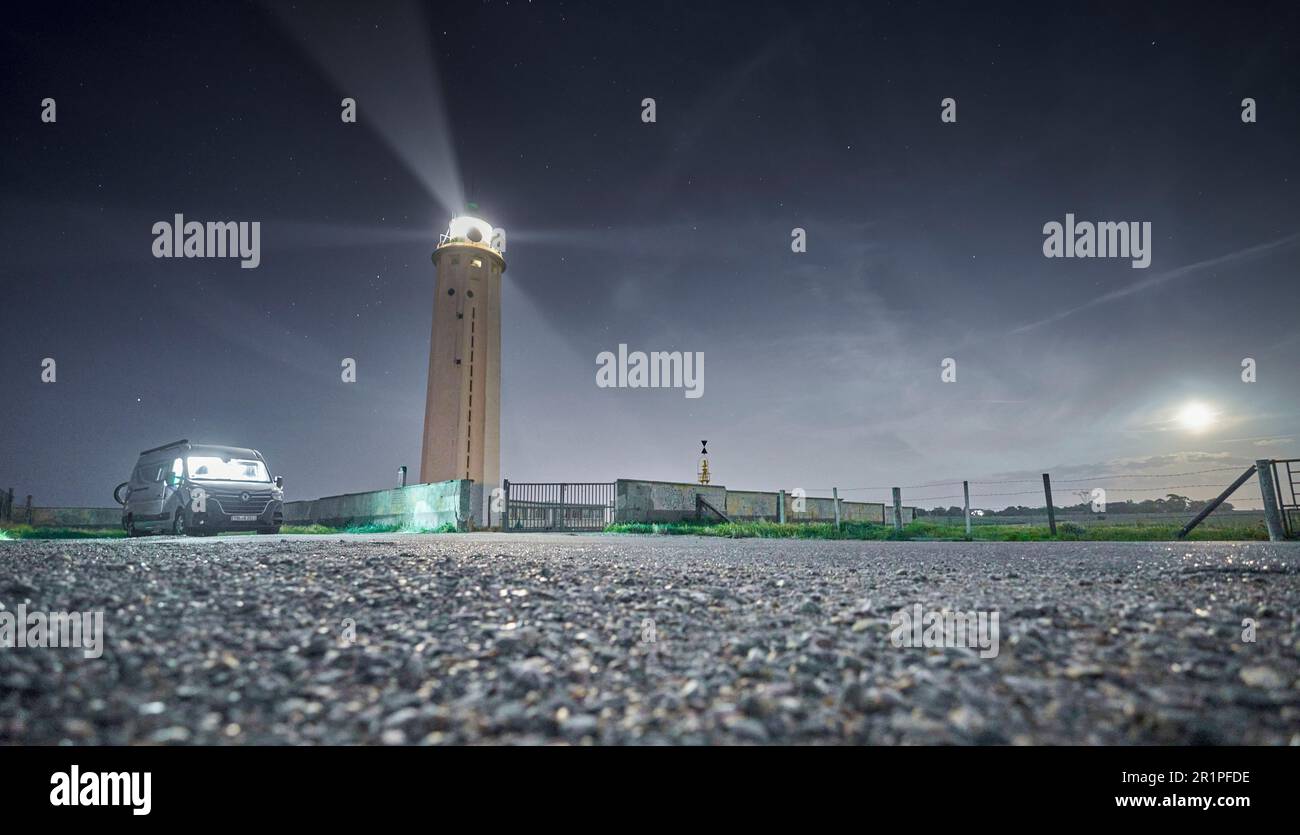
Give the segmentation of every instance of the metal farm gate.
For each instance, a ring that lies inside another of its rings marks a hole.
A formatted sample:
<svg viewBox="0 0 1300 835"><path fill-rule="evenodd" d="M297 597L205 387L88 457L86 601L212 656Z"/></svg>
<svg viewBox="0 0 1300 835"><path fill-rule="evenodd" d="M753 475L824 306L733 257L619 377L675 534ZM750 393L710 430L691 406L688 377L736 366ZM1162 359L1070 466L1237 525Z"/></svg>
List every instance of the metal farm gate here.
<svg viewBox="0 0 1300 835"><path fill-rule="evenodd" d="M1300 459L1286 459L1272 461L1274 487L1276 491L1282 524L1287 538L1296 538L1300 533L1300 501L1298 497L1300 485Z"/></svg>
<svg viewBox="0 0 1300 835"><path fill-rule="evenodd" d="M504 483L504 531L601 531L614 520L615 483L513 483L506 479Z"/></svg>

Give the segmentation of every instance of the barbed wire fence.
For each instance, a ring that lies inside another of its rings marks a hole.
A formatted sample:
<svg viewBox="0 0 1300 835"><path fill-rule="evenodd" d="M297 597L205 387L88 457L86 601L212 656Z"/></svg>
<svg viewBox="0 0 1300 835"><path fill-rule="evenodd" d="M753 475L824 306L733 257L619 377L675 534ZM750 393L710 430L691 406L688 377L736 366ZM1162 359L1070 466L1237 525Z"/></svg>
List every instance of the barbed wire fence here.
<svg viewBox="0 0 1300 835"><path fill-rule="evenodd" d="M855 486L831 488L808 488L809 493L837 493L843 499L884 503L886 524L892 521L893 490L899 489L902 504L916 509L916 517L941 523L983 525L1076 523L1086 525L1150 523L1185 523L1213 500L1193 498L1180 491L1213 489L1216 495L1232 482L1231 474L1239 474L1256 462L1234 460L1219 466L1169 473L1118 473L1075 475L1063 478L1037 477L950 479L896 486ZM1258 472L1236 486L1226 507L1218 507L1206 517L1209 524L1264 524L1265 514ZM1178 496L1177 507L1172 501L1161 507L1160 502ZM1138 509L1144 502L1153 500L1150 508ZM1023 484L1025 489L999 489ZM1055 487L1049 510L1048 494Z"/></svg>

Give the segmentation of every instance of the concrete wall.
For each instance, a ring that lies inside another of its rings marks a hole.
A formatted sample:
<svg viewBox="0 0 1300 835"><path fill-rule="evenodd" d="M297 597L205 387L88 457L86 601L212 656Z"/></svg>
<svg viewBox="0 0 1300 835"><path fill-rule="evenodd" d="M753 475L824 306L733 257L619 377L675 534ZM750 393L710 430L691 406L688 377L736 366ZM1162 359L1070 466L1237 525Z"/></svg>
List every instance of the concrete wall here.
<svg viewBox="0 0 1300 835"><path fill-rule="evenodd" d="M466 479L285 503L283 516L287 525L323 524L330 526L393 524L416 528L435 528L451 522L461 529L482 527L489 498L484 488ZM724 486L666 482L619 480L616 484L616 522L670 522L695 520L695 495L700 495L735 521L777 520L778 492L728 491ZM32 525L43 527L117 528L121 523L121 508L78 508L32 507ZM892 508L879 503L841 501L841 520L892 524ZM803 513L794 513L792 496L786 495L786 520L792 522L829 522L835 520L832 498L807 498ZM11 522L26 523L25 507L16 500ZM903 507L903 524L913 520L913 508ZM500 523L497 513L492 523Z"/></svg>
<svg viewBox="0 0 1300 835"><path fill-rule="evenodd" d="M888 507L881 503L841 501L841 510L842 518L847 521L866 522L885 524L888 516L892 523L892 506ZM905 523L910 521L912 509L904 506L902 510Z"/></svg>
<svg viewBox="0 0 1300 835"><path fill-rule="evenodd" d="M794 499L787 493L786 500L786 520L792 522L804 521L813 522L833 522L835 517L833 498L804 498L804 512L795 512L794 507ZM841 499L840 504L841 521L868 522L878 524L886 524L886 506L880 503L852 502ZM905 521L907 521L907 513L912 509L904 508ZM892 523L892 506L888 511Z"/></svg>
<svg viewBox="0 0 1300 835"><path fill-rule="evenodd" d="M359 525L372 523L435 528L451 522L464 530L474 520L474 527L482 527L474 511L483 506L482 490L467 480L408 486L404 488L334 496L307 501L287 502L284 507L285 525L325 524L331 526ZM121 507L98 508L49 507L32 506L30 523L36 527L99 528L120 528L122 514ZM26 524L28 520L26 505L16 498L10 519L0 519L4 523Z"/></svg>
<svg viewBox="0 0 1300 835"><path fill-rule="evenodd" d="M726 513L734 521L749 521L760 520L777 521L779 517L778 510L779 492L733 491L728 490L726 494ZM795 499L788 493L785 498L786 508L786 520L790 522L813 522L834 521L834 504L831 498L804 498L804 511L798 512L794 511ZM885 505L878 503L853 502L840 500L841 521L858 521L884 524Z"/></svg>
<svg viewBox="0 0 1300 835"><path fill-rule="evenodd" d="M759 491L732 491L720 485L703 486L698 484L626 480L621 479L616 484L615 522L664 522L687 521L696 519L695 496L699 494L734 521L778 520L779 493ZM791 522L834 522L834 502L833 498L805 498L803 512L794 512L794 498L786 493L786 521ZM892 524L892 508L880 503L856 502L840 500L841 520ZM913 521L913 507L902 507L903 524Z"/></svg>
<svg viewBox="0 0 1300 835"><path fill-rule="evenodd" d="M833 500L828 498L814 498L810 497L804 498L804 509L801 513L794 511L794 500L787 495L786 518L788 522L825 522L834 520L834 513Z"/></svg>
<svg viewBox="0 0 1300 835"><path fill-rule="evenodd" d="M374 524L422 528L435 528L450 523L462 529L470 528L474 510L472 482L468 480L455 480L428 484L420 484L394 489L325 497L308 501L287 502L284 507L284 520L287 525L323 524L329 526L344 526Z"/></svg>
<svg viewBox="0 0 1300 835"><path fill-rule="evenodd" d="M727 491L725 512L733 521L774 520L778 518L778 506L779 494L775 492L743 491Z"/></svg>
<svg viewBox="0 0 1300 835"><path fill-rule="evenodd" d="M624 480L616 480L615 496L615 522L672 522L696 519L696 496L700 495L716 508L724 512L728 494L724 486L704 485L686 483Z"/></svg>

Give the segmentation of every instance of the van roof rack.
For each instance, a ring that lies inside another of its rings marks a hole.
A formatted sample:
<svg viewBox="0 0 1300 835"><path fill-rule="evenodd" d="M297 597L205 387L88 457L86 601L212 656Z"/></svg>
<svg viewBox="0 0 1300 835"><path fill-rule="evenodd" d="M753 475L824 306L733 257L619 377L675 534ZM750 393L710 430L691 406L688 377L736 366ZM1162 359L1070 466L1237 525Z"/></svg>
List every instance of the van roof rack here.
<svg viewBox="0 0 1300 835"><path fill-rule="evenodd" d="M173 447L189 443L189 439L180 439L180 440L169 443L150 449L144 450L139 454L144 455L152 452L159 451Z"/></svg>

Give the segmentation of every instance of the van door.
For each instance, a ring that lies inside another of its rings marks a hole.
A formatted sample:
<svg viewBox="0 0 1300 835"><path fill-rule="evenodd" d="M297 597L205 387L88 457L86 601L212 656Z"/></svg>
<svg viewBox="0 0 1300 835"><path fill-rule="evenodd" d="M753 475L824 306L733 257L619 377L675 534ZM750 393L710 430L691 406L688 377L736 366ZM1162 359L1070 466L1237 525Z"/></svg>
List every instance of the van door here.
<svg viewBox="0 0 1300 835"><path fill-rule="evenodd" d="M137 525L155 523L161 518L161 509L163 498L165 466L161 461L141 462L133 476L128 502Z"/></svg>
<svg viewBox="0 0 1300 835"><path fill-rule="evenodd" d="M182 458L178 457L169 462L162 462L163 466L161 496L159 513L164 522L171 522L181 499L177 494L183 481L184 469L184 463Z"/></svg>
<svg viewBox="0 0 1300 835"><path fill-rule="evenodd" d="M144 462L138 462L131 475L125 498L124 514L132 516L138 524L144 521L143 509L147 503L146 494L148 487L148 481L145 475L146 469Z"/></svg>

